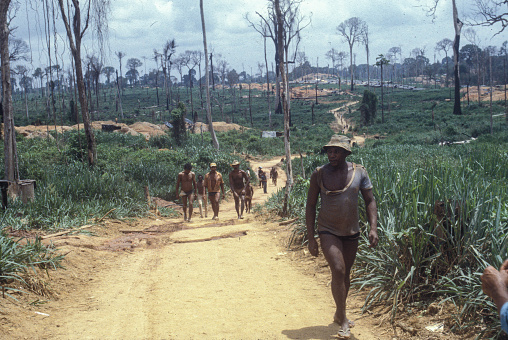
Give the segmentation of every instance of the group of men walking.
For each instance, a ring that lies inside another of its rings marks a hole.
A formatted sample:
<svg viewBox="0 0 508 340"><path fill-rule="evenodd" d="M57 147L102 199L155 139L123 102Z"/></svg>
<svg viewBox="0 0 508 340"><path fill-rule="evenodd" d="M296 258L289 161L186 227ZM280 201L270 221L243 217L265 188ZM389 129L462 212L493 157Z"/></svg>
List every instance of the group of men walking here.
<svg viewBox="0 0 508 340"><path fill-rule="evenodd" d="M336 338L347 339L351 337L351 329L355 323L346 316L346 302L350 285L350 272L356 256L361 232L358 211L358 199L360 192L365 203L366 214L369 227L368 240L370 248L378 245L377 222L377 207L373 193L373 187L366 170L363 166L347 161L346 157L352 153L350 140L347 136L334 135L328 144L324 145L323 150L327 155L329 162L315 170L311 175L307 197L306 211L307 245L311 255L318 256L320 247L329 265L332 275L331 288L336 307L333 320L340 327ZM198 199L208 193L214 214L213 219L218 219L220 190L224 199L224 183L221 174L216 171L216 163L210 163L210 172L206 174L201 185L197 184L189 163L184 166L184 171L179 174L176 188L178 193L180 183L185 220L190 222L192 214L192 192L197 189ZM229 181L235 202L235 206L239 219L243 218L243 214L246 196L252 198L252 189L249 176L245 171L239 169L240 163L236 161L231 164L233 168L229 175ZM267 176L263 168L258 167L258 178L263 191L267 194ZM278 174L276 169L272 168L269 175L273 184L277 185ZM186 213L187 199L190 203L188 218ZM321 201L321 208L317 210L319 197Z"/></svg>
<svg viewBox="0 0 508 340"><path fill-rule="evenodd" d="M210 202L213 213L213 220L218 219L219 211L220 197L222 192L222 200L225 196L224 181L221 173L217 171L217 167L216 163L210 163L210 170L205 176L199 175L196 182L196 174L192 171L192 165L188 163L184 165L184 170L178 174L176 186L176 191L181 199L183 207L184 221L191 222L193 210L194 194L196 192L199 205L200 217L203 218L203 207L205 213L204 217L207 217L207 195ZM239 219L243 219L244 210L250 213L252 202L253 192L253 188L250 182L250 171L240 170L240 161L235 161L230 165L234 168L229 174L229 181L232 194L235 201L235 208ZM266 181L266 174L263 179ZM265 184L265 194L266 192L266 183ZM276 178L274 182L276 186Z"/></svg>

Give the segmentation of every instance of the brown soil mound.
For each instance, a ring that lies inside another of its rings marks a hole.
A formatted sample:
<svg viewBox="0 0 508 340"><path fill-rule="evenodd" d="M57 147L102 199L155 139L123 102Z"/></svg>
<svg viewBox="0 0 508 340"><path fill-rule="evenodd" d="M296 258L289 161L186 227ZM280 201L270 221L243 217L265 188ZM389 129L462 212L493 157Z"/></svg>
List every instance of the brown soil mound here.
<svg viewBox="0 0 508 340"><path fill-rule="evenodd" d="M492 96L492 101L501 101L505 100L504 84L499 86L493 87ZM490 86L480 86L480 91L481 101L490 101ZM469 86L469 101L478 101L478 88L475 86ZM467 89L462 87L461 91L463 95L461 101L467 101Z"/></svg>
<svg viewBox="0 0 508 340"><path fill-rule="evenodd" d="M129 134L135 136L142 134L148 139L154 136L164 135L169 129L163 124L159 125L146 122L137 122L131 125L127 125L122 123L116 123L113 121L94 121L92 124L92 128L96 130L101 130L103 125L114 125L120 127L120 129L113 131L117 133ZM83 124L77 124L72 126L61 126L47 125L36 126L32 125L27 126L15 127L16 132L28 138L48 138L46 137L53 138L50 134L56 130L59 134L71 130L84 129ZM214 122L213 124L215 131L222 132L234 130L242 130L247 128L237 124L222 122ZM195 132L199 133L208 131L208 124L197 122Z"/></svg>
<svg viewBox="0 0 508 340"><path fill-rule="evenodd" d="M237 124L232 123L220 122L213 122L213 126L215 131L218 132L224 132L234 130L240 130L249 129L247 128ZM201 133L201 131L205 132L208 131L208 124L200 122L196 123L195 133Z"/></svg>

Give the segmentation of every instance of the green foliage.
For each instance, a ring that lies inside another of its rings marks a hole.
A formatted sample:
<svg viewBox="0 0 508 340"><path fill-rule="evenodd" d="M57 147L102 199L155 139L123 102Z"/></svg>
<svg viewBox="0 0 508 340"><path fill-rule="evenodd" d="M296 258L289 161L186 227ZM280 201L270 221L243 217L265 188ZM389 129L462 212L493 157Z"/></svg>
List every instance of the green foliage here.
<svg viewBox="0 0 508 340"><path fill-rule="evenodd" d="M184 104L179 102L177 108L171 111L171 123L173 126L172 130L173 134L173 138L178 146L182 145L186 137L186 125L184 120L186 113L186 109Z"/></svg>
<svg viewBox="0 0 508 340"><path fill-rule="evenodd" d="M508 145L477 142L453 147L397 145L378 146L374 148L355 148L349 160L366 166L374 186L374 193L378 208L378 223L380 242L376 249L368 248L367 232L368 224L363 202L360 198L360 223L363 227L362 241L357 257L353 285L369 290L364 309L379 303L393 305L392 318L398 312L397 305L449 299L461 307L455 328L468 327L467 319L474 323L479 314L487 316L486 334L495 335L499 326L495 306L482 292L478 278L487 264L491 264L498 268L507 256L508 242L508 209L505 203L508 199L508 191L504 183L508 175ZM300 244L304 242L306 232L304 215L308 180L303 180L300 168L295 166L296 185L290 196L288 210L291 218L297 217L300 225L295 228L291 241ZM436 201L443 201L448 212L444 229L444 239L439 239L436 235L437 216L434 212ZM327 162L326 155L315 155L304 158L304 168L307 179L316 167ZM282 211L282 191L272 198L267 206L276 212Z"/></svg>
<svg viewBox="0 0 508 340"><path fill-rule="evenodd" d="M43 246L39 239L32 241L28 241L24 245L6 235L3 229L0 229L0 286L4 286L7 282L16 281L21 284L25 283L22 275L26 273L30 270L37 275L37 268L45 269L50 268L55 269L61 267L61 262L64 256L56 254L52 249ZM21 290L10 286L4 287L7 292L6 295L15 299L9 292L20 292Z"/></svg>
<svg viewBox="0 0 508 340"><path fill-rule="evenodd" d="M375 120L377 111L377 104L378 100L376 94L368 90L365 90L363 96L359 109L361 114L362 122L365 125L369 125Z"/></svg>

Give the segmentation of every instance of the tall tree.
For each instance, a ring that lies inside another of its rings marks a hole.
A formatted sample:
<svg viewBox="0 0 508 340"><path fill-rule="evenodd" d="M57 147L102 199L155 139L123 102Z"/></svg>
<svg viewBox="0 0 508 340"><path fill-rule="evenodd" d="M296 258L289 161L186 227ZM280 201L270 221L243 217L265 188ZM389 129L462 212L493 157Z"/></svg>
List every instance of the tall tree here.
<svg viewBox="0 0 508 340"><path fill-rule="evenodd" d="M454 86L455 84L454 93L454 106L453 113L456 115L460 115L462 114L460 102L460 57L459 52L461 31L463 24L458 17L458 13L456 5L456 0L452 0L453 14L454 26L455 32L455 36L453 44L454 60Z"/></svg>
<svg viewBox="0 0 508 340"><path fill-rule="evenodd" d="M40 86L41 92L43 89L43 81L44 73L41 68L42 67L37 67L32 75L35 78L39 78L40 82ZM42 95L44 94L42 91Z"/></svg>
<svg viewBox="0 0 508 340"><path fill-rule="evenodd" d="M282 0L277 2L280 11L282 23L284 31L282 36L283 40L282 47L287 56L290 45L294 44L293 51L293 55L297 54L301 31L310 24L310 20L300 14L300 5L303 0ZM268 0L267 14L264 16L257 12L256 13L261 20L256 24L249 20L248 16L244 17L249 21L250 26L252 27L265 38L270 38L274 44L275 48L276 86L276 100L277 104L276 113L283 113L280 95L280 83L281 79L280 70L280 54L284 52L279 50L278 37L279 26L278 25L275 0ZM289 104L290 97L286 98ZM287 73L287 64L285 69Z"/></svg>
<svg viewBox="0 0 508 340"><path fill-rule="evenodd" d="M19 173L14 123L10 68L9 41L10 30L9 25L12 18L10 11L11 0L2 0L0 3L0 48L1 66L2 88L1 107L3 115L4 127L4 155L5 179L11 181L15 181L19 180Z"/></svg>
<svg viewBox="0 0 508 340"><path fill-rule="evenodd" d="M193 82L194 76L196 73L195 68L199 62L199 58L195 57L197 56L195 55L200 53L197 51L185 51L184 58L186 68L187 67L188 71L189 83L190 93L191 115L192 118L195 123L197 116L196 115L194 111L193 100L193 86L194 86Z"/></svg>
<svg viewBox="0 0 508 340"><path fill-rule="evenodd" d="M19 85L20 87L23 91L25 102L26 116L27 120L27 124L29 124L29 115L28 104L27 95L28 87L27 78L26 73L27 75L28 69L23 65L17 65L14 71L12 71L20 77Z"/></svg>
<svg viewBox="0 0 508 340"><path fill-rule="evenodd" d="M170 83L171 75L171 63L172 63L171 59L174 54L176 50L177 45L176 44L175 39L166 41L163 47L163 53L162 51L163 59L162 66L163 70L164 80L164 89L166 97L166 108L168 111L171 99L171 81Z"/></svg>
<svg viewBox="0 0 508 340"><path fill-rule="evenodd" d="M129 58L127 61L127 66L131 72L133 77L134 85L137 81L137 80L139 73L137 70L137 68L142 66L143 65L141 61L137 58Z"/></svg>
<svg viewBox="0 0 508 340"><path fill-rule="evenodd" d="M384 123L385 122L384 117L384 93L383 88L384 90L383 75L383 66L389 64L389 60L385 58L383 54L380 54L376 59L376 66L380 66L381 72L381 105L382 119L382 123Z"/></svg>
<svg viewBox="0 0 508 340"><path fill-rule="evenodd" d="M284 140L286 159L286 171L287 179L283 207L283 213L287 215L287 209L289 197L293 183L291 158L290 137L290 128L289 124L290 120L288 103L285 97L290 95L289 90L289 85L286 76L285 65L288 65L285 63L287 56L284 52L288 51L284 49L284 35L285 33L284 18L280 7L279 0L275 0L275 5L277 29L277 40L278 50L280 51L279 58L279 65L281 77L282 89L282 102L284 114Z"/></svg>
<svg viewBox="0 0 508 340"><path fill-rule="evenodd" d="M369 37L368 26L365 22L361 38L362 42L365 46L366 51L367 71L367 86L369 90L370 88L370 73L369 54Z"/></svg>
<svg viewBox="0 0 508 340"><path fill-rule="evenodd" d="M103 73L106 77L107 84L110 85L111 81L111 76L115 73L115 69L111 66L107 66L102 69L102 75Z"/></svg>
<svg viewBox="0 0 508 340"><path fill-rule="evenodd" d="M103 72L103 62L96 56L89 56L88 58L90 67L91 75L94 86L96 101L97 110L99 110L99 96L100 76Z"/></svg>
<svg viewBox="0 0 508 340"><path fill-rule="evenodd" d="M353 48L356 43L361 41L366 27L366 23L361 19L357 17L353 17L348 19L342 23L337 27L338 34L342 36L349 46L350 52L350 68L351 86L350 88L352 92L354 89L354 83L353 60Z"/></svg>
<svg viewBox="0 0 508 340"><path fill-rule="evenodd" d="M480 81L481 75L481 61L480 56L481 58L482 52L479 47L481 40L476 31L472 28L467 28L464 32L465 38L475 47L474 52L474 56L476 60L476 65L477 85L478 101L478 105L481 106L481 91L480 86L482 82Z"/></svg>
<svg viewBox="0 0 508 340"><path fill-rule="evenodd" d="M104 35L106 26L106 18L110 4L109 0L90 0L84 4L84 18L82 16L80 5L78 0L71 0L71 3L64 4L64 0L58 0L63 22L65 26L75 67L77 85L85 133L87 142L88 156L87 156L89 165L93 166L96 161L96 147L93 129L90 121L86 97L81 56L81 49L82 39L92 20L95 25L95 35L100 42ZM84 19L84 26L82 28L82 19ZM72 23L70 19L72 14Z"/></svg>
<svg viewBox="0 0 508 340"><path fill-rule="evenodd" d="M218 150L219 148L219 143L216 136L213 126L211 111L210 94L210 79L209 74L208 55L208 51L206 37L206 31L204 15L204 11L203 0L200 0L200 9L202 28L203 40L205 61L206 87L206 105L207 115L209 127L209 131L211 134L213 146Z"/></svg>
<svg viewBox="0 0 508 340"><path fill-rule="evenodd" d="M446 72L445 83L448 88L449 80L449 70L448 59L449 61L448 55L448 51L453 47L453 43L450 39L446 38L439 41L436 45L436 51L445 53L446 63Z"/></svg>
<svg viewBox="0 0 508 340"><path fill-rule="evenodd" d="M122 60L126 55L125 53L121 51L120 51L115 52L115 53L119 61L120 78L119 79L119 86L122 91L122 96L123 94L123 82L122 65Z"/></svg>
<svg viewBox="0 0 508 340"><path fill-rule="evenodd" d="M338 52L335 48L331 48L326 54L326 58L331 60L332 62L332 76L335 75L336 65L336 60L338 60Z"/></svg>
<svg viewBox="0 0 508 340"><path fill-rule="evenodd" d="M508 0L475 0L477 7L475 11L476 18L480 19L479 20L478 24L484 26L489 26L500 25L501 27L496 34L503 32L508 25Z"/></svg>
<svg viewBox="0 0 508 340"><path fill-rule="evenodd" d="M460 97L460 43L461 31L463 26L463 22L459 19L458 12L456 4L456 0L452 0L453 21L455 33L453 44L454 62L454 105L453 114L458 115L462 114L461 108ZM429 9L429 15L435 16L436 11L438 3L442 0L432 0L433 4Z"/></svg>
<svg viewBox="0 0 508 340"><path fill-rule="evenodd" d="M388 52L393 56L393 64L392 62L393 68L394 78L397 79L397 76L395 64L397 63L397 60L399 60L401 64L402 63L402 59L401 52L402 54L401 47L397 46L393 46L395 47L391 47ZM397 59L397 54L399 55L399 59Z"/></svg>

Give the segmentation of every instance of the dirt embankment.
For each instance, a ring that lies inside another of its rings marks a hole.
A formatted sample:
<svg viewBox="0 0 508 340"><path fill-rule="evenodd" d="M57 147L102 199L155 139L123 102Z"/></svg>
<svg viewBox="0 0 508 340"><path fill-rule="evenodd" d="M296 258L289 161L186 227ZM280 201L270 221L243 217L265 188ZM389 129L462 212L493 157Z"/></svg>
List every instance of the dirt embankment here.
<svg viewBox="0 0 508 340"><path fill-rule="evenodd" d="M117 123L113 121L94 121L92 124L92 128L96 130L101 130L104 125L108 125L118 127L111 132L127 134L135 136L142 135L147 139L151 137L165 134L169 129L166 125L162 124L158 125L147 122L137 122L131 125L129 125L122 123ZM72 126L64 126L46 125L34 126L34 125L15 127L16 132L28 138L33 138L37 137L46 138L53 138L50 134L56 130L59 134L71 130L84 130L83 124L77 124ZM214 129L219 132L235 130L247 129L237 124L221 122L213 122ZM208 131L208 125L198 122L195 131L197 133Z"/></svg>

